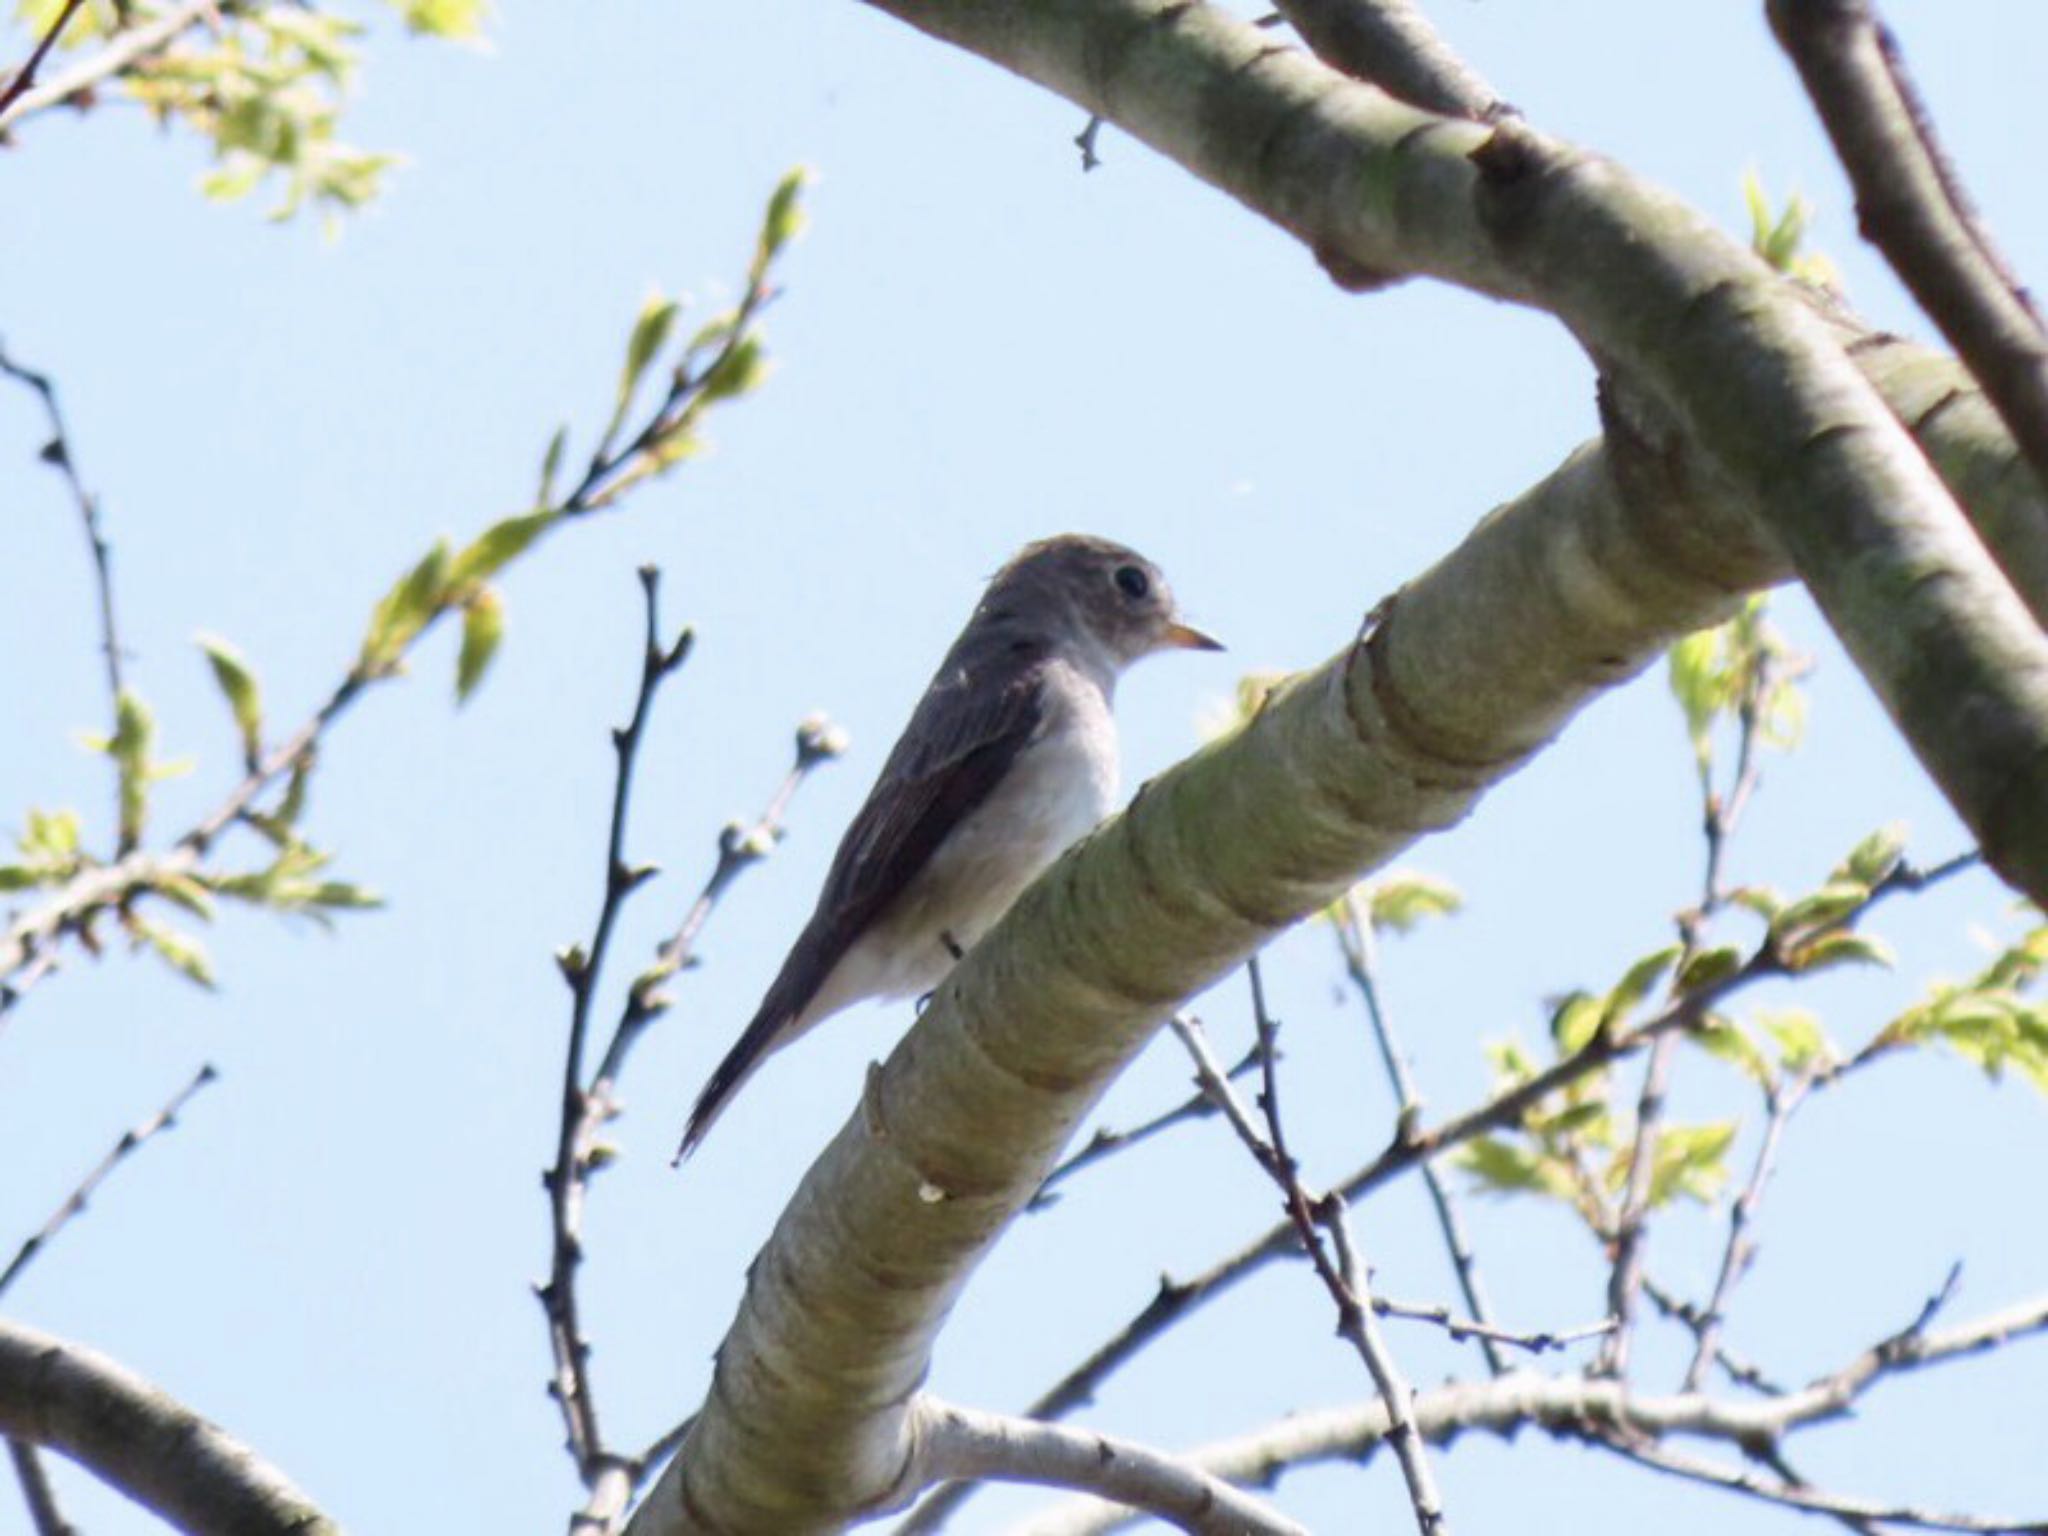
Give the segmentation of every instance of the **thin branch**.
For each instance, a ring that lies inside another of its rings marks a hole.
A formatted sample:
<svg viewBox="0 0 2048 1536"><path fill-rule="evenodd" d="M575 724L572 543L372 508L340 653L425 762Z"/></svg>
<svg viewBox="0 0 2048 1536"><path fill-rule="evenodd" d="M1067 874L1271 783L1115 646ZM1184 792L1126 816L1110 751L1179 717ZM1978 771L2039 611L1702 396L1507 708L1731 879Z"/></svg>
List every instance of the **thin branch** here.
<svg viewBox="0 0 2048 1536"><path fill-rule="evenodd" d="M1197 1020L1177 1015L1171 1025L1196 1062L1199 1082L1216 1100L1246 1149L1279 1189L1290 1221L1338 1313L1337 1331L1359 1355L1388 1409L1391 1438L1421 1536L1448 1531L1440 1494L1413 1419L1410 1389L1378 1328L1366 1275L1354 1252L1341 1195L1311 1196L1300 1180L1297 1163L1288 1146L1281 1111L1275 1055L1278 1024L1267 1006L1259 962L1255 955L1247 963L1256 1031L1263 1048L1260 1101L1265 1120L1264 1134L1259 1131L1221 1073Z"/></svg>
<svg viewBox="0 0 2048 1536"><path fill-rule="evenodd" d="M10 84L10 100L0 107L0 134L5 134L22 120L83 97L106 80L122 74L147 57L159 51L195 25L212 19L232 7L220 0L190 0L144 25L117 32L103 49L67 69L42 86L15 92Z"/></svg>
<svg viewBox="0 0 2048 1536"><path fill-rule="evenodd" d="M1642 1466L1782 1506L1847 1521L1897 1525L1940 1531L1995 1533L1999 1536L2019 1536L2048 1532L2048 1521L2023 1521L2005 1517L1939 1511L1822 1490L1809 1485L1760 1476L1749 1470L1683 1452L1613 1425L1589 1431L1586 1438Z"/></svg>
<svg viewBox="0 0 2048 1536"><path fill-rule="evenodd" d="M1355 894L1348 891L1341 905L1345 920L1333 924L1347 973L1366 1010L1383 1065L1397 1096L1400 1123L1409 1127L1419 1123L1424 1104L1407 1055L1395 1033L1378 984L1375 941L1371 913L1362 909ZM1492 1318L1475 1256L1453 1193L1436 1160L1428 1158L1419 1165L1460 1290L1474 1319L1484 1326ZM1484 1331L1474 1330L1492 1374L1502 1374L1508 1366L1494 1338Z"/></svg>
<svg viewBox="0 0 2048 1536"><path fill-rule="evenodd" d="M371 686L394 676L401 660L460 605L444 601L412 630L399 657L373 658L360 652L328 698L280 745L261 758L208 814L189 828L163 853L138 849L109 864L91 864L13 924L0 939L0 1018L17 1005L32 985L56 968L55 949L65 938L87 932L96 917L167 881L192 874L215 844L229 830L260 815L258 801L281 781L304 771L327 732ZM685 430L715 396L706 386L729 375L742 350L759 344L751 324L777 295L768 282L765 256L758 255L743 299L724 325L688 351L672 371L666 394L623 445L614 448L610 431L574 489L546 510L553 513L551 527L582 520L617 507L628 492L667 467L661 448Z"/></svg>
<svg viewBox="0 0 2048 1536"><path fill-rule="evenodd" d="M69 1222L85 1210L91 1198L120 1165L154 1137L176 1125L178 1116L193 1097L219 1076L211 1064L203 1065L192 1079L151 1116L122 1134L112 1148L62 1201L38 1231L27 1239L0 1275L0 1295L4 1293Z"/></svg>
<svg viewBox="0 0 2048 1536"><path fill-rule="evenodd" d="M1274 0L1278 10L1324 63L1425 110L1487 123L1514 112L1476 72L1455 55L1408 0Z"/></svg>
<svg viewBox="0 0 2048 1536"><path fill-rule="evenodd" d="M1944 1291L1906 1329L1864 1350L1836 1371L1795 1392L1767 1399L1731 1401L1692 1391L1663 1397L1635 1395L1618 1379L1519 1372L1478 1382L1454 1383L1415 1395L1412 1408L1418 1432L1428 1442L1442 1445L1473 1429L1509 1436L1533 1426L1629 1454L1679 1435L1716 1440L1740 1449L1767 1447L1797 1430L1839 1419L1880 1379L1998 1348L2021 1337L2048 1331L2048 1296L2038 1296L1938 1334L1925 1326ZM1329 1461L1355 1461L1388 1440L1392 1422L1384 1401L1377 1399L1294 1415L1253 1432L1183 1453L1181 1458L1235 1483L1269 1487L1287 1470ZM1092 1504L1064 1507L1010 1529L1009 1536L1088 1536L1122 1527L1123 1516ZM1823 1514L1914 1522L1924 1511L1872 1514L1886 1507L1848 1496L1820 1494L1808 1486L1782 1502ZM1965 1515L1943 1528L2037 1532L2048 1526Z"/></svg>
<svg viewBox="0 0 2048 1536"><path fill-rule="evenodd" d="M1682 1391L1698 1390L1709 1366L1720 1354L1720 1343L1729 1296L1753 1260L1756 1246L1750 1231L1765 1188L1773 1172L1785 1128L1811 1090L1812 1078L1800 1077L1787 1087L1766 1086L1767 1120L1748 1181L1731 1207L1728 1233L1710 1297L1697 1322L1695 1351L1682 1381Z"/></svg>
<svg viewBox="0 0 2048 1536"><path fill-rule="evenodd" d="M589 948L574 947L557 958L572 996L555 1164L542 1177L549 1201L552 1242L550 1274L535 1291L545 1314L554 1366L548 1389L563 1415L568 1449L591 1500L571 1521L571 1532L601 1532L609 1529L631 1493L630 1468L604 1448L589 1371L589 1346L581 1325L574 1277L583 1255L581 1233L583 1204L605 1107L583 1087L583 1062L593 1001L611 936L626 899L656 871L650 866L628 867L623 853L635 758L657 689L688 657L693 637L687 628L669 645L661 639L658 569L646 565L639 570L645 610L645 632L637 695L629 723L611 733L617 763L609 826L603 896Z"/></svg>
<svg viewBox="0 0 2048 1536"><path fill-rule="evenodd" d="M1140 1145L1177 1126L1210 1118L1219 1112L1215 1101L1200 1089L1180 1103L1125 1130L1099 1126L1082 1148L1065 1159L1047 1175L1026 1210L1027 1214L1051 1207L1059 1200L1055 1187L1099 1162ZM1224 1075L1233 1082L1261 1068L1263 1043L1256 1041Z"/></svg>
<svg viewBox="0 0 2048 1536"><path fill-rule="evenodd" d="M37 71L81 6L84 0L66 0L59 14L34 46L27 60L9 79L4 88L0 88L0 124L4 124L6 109L33 87Z"/></svg>
<svg viewBox="0 0 2048 1536"><path fill-rule="evenodd" d="M1209 1536L1307 1536L1307 1529L1187 1461L1128 1440L928 1401L921 1445L928 1477L1042 1484L1083 1492L1153 1516L1182 1530Z"/></svg>
<svg viewBox="0 0 2048 1536"><path fill-rule="evenodd" d="M2048 487L2048 337L2035 310L1976 216L1952 164L1941 149L1929 115L1907 76L1899 46L1867 0L1771 0L1767 7L1774 31L1799 73L1854 188L1861 230L1880 250L1983 387L2041 484Z"/></svg>
<svg viewBox="0 0 2048 1536"><path fill-rule="evenodd" d="M0 344L0 373L18 380L40 396L50 434L39 456L62 476L73 500L94 566L101 640L110 707L116 705L124 689L122 671L123 651L119 641L111 576L111 552L102 527L97 499L87 490L79 473L54 383L48 376L11 360Z"/></svg>
<svg viewBox="0 0 2048 1536"><path fill-rule="evenodd" d="M627 898L657 871L626 863L625 839L634 767L657 690L689 655L690 631L663 645L658 612L659 571L650 566L640 570L646 618L638 693L630 720L612 735L617 764L607 843L604 891L591 940L556 957L573 998L555 1162L541 1179L549 1197L552 1239L550 1277L535 1289L547 1321L554 1370L548 1387L563 1415L567 1445L589 1496L571 1520L570 1532L593 1536L613 1530L640 1484L673 1453L687 1424L634 1457L607 1449L599 1425L575 1281L583 1257L582 1216L590 1180L604 1162L601 1134L623 1110L616 1090L633 1047L670 1004L661 984L694 961L694 945L719 900L742 871L760 860L778 842L789 803L814 767L844 751L844 735L818 717L804 721L797 730L795 762L753 828L727 827L720 833L715 869L676 933L661 946L656 962L630 983L613 1032L595 1070L585 1073L593 1001L620 910Z"/></svg>
<svg viewBox="0 0 2048 1536"><path fill-rule="evenodd" d="M339 1536L340 1527L254 1451L144 1379L101 1354L12 1321L0 1320L0 1435L56 1450L181 1529L258 1536Z"/></svg>
<svg viewBox="0 0 2048 1536"><path fill-rule="evenodd" d="M56 1500L55 1493L37 1448L23 1441L10 1439L7 1448L36 1536L79 1536L78 1530L65 1518Z"/></svg>
<svg viewBox="0 0 2048 1536"><path fill-rule="evenodd" d="M1731 1382L1766 1396L1782 1396L1788 1389L1768 1375L1761 1367L1730 1350L1725 1343L1717 1339L1712 1353L1714 1360ZM1705 1327L1704 1313L1698 1305L1678 1295L1646 1272L1641 1283L1641 1292L1657 1309L1662 1316L1687 1328L1697 1338Z"/></svg>

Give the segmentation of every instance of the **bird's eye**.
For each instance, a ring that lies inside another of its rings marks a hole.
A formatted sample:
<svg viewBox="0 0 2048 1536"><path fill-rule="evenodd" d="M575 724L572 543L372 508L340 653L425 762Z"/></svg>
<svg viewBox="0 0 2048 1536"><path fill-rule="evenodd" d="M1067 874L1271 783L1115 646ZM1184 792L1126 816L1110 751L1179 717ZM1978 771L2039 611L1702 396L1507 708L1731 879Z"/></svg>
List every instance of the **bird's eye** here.
<svg viewBox="0 0 2048 1536"><path fill-rule="evenodd" d="M1128 598L1134 601L1142 601L1150 593L1150 583L1146 573L1135 565L1124 565L1115 571L1113 579L1119 590Z"/></svg>

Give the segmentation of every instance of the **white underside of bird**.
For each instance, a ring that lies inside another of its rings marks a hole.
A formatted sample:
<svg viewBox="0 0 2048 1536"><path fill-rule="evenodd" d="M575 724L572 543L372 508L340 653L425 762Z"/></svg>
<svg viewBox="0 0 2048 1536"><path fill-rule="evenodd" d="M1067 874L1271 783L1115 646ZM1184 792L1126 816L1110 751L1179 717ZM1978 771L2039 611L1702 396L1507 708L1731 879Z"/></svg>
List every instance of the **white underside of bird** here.
<svg viewBox="0 0 2048 1536"><path fill-rule="evenodd" d="M962 951L972 948L998 921L1027 886L1068 847L1100 823L1116 803L1119 781L1117 743L1109 698L1103 682L1073 667L1071 684L1046 690L1053 707L1000 786L950 834L912 884L827 976L808 1005L786 1030L780 1045L858 1000L922 995L936 987L956 961L948 939Z"/></svg>

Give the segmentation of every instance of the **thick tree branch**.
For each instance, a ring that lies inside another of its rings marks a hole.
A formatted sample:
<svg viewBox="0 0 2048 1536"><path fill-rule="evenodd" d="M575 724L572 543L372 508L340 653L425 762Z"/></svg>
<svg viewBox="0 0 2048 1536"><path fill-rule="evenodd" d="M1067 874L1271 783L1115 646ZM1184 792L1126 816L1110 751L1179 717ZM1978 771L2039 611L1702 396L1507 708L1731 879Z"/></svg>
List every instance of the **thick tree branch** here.
<svg viewBox="0 0 2048 1536"><path fill-rule="evenodd" d="M1285 48L1219 7L1154 0L869 0L916 26L1018 72L1116 123L1303 239L1326 263L1371 276L1423 273L1557 314L1596 356L1612 359L1651 392L1708 454L1785 551L1915 750L2006 880L2037 897L2048 896L2048 645L1918 452L1791 286L1689 209L1617 168L1508 120L1492 128L1417 111Z"/></svg>
<svg viewBox="0 0 2048 1536"><path fill-rule="evenodd" d="M1852 183L1862 232L1881 252L1983 385L2042 483L2048 486L2048 337L2035 310L1979 222L1905 71L1896 42L1868 0L1768 0L1771 27L1796 66Z"/></svg>
<svg viewBox="0 0 2048 1536"><path fill-rule="evenodd" d="M902 1503L913 1494L915 1394L951 1300L1012 1215L1032 1196L1066 1136L1177 1001L1221 976L1269 938L1426 834L1463 817L1486 787L1521 766L1588 700L1646 665L1677 634L1722 616L1744 575L1770 569L1741 539L1697 538L1711 526L1693 507L1666 507L1675 526L1648 527L1605 485L1605 465L1581 457L1524 500L1489 519L1447 560L1407 588L1370 635L1277 692L1250 726L1153 782L1129 810L1061 861L951 975L785 1210L719 1355L713 1390L681 1452L633 1522L642 1535L711 1527L795 1536Z"/></svg>
<svg viewBox="0 0 2048 1536"><path fill-rule="evenodd" d="M107 1357L12 1321L0 1320L0 1435L61 1452L180 1529L203 1536L229 1531L241 1536L328 1536L341 1530L275 1469L224 1431Z"/></svg>

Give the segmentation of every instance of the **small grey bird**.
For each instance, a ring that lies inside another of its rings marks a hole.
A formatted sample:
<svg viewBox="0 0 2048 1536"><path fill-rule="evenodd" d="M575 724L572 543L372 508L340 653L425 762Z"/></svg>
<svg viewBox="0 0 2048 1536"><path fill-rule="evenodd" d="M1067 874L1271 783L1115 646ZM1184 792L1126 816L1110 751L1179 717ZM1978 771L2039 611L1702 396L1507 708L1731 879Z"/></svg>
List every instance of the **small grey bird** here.
<svg viewBox="0 0 2048 1536"><path fill-rule="evenodd" d="M1221 650L1220 643L1183 622L1161 572L1136 552L1105 539L1071 533L1028 545L998 572L937 671L835 855L817 905L748 1027L715 1071L694 1106L676 1160L688 1156L732 1097L769 1054L856 1001L927 993L1055 857L1110 812L1118 791L1118 750L1110 703L1117 678L1131 663L1165 648Z"/></svg>

